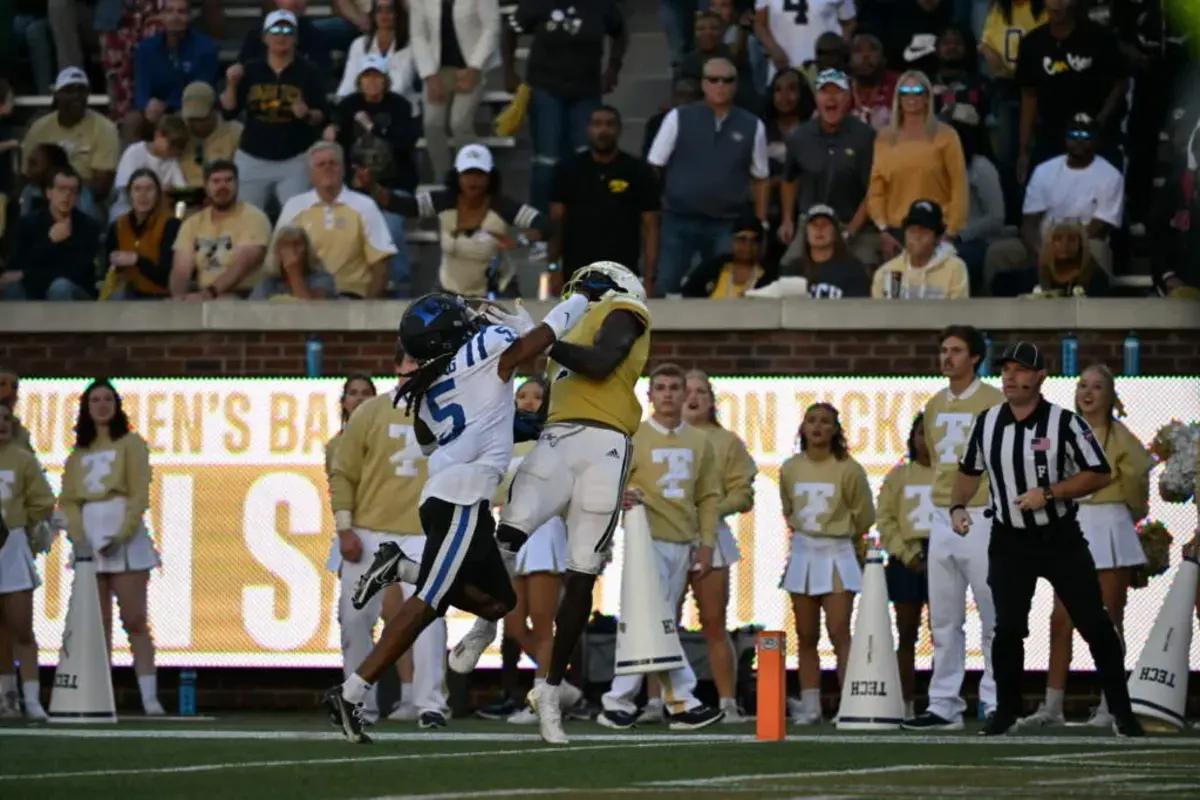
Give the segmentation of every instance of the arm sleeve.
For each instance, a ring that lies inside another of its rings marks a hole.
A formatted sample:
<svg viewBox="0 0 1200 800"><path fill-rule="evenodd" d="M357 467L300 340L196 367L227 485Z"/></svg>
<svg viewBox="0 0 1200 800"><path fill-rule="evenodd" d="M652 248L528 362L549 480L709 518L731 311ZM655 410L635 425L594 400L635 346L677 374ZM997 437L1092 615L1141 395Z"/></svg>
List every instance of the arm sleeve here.
<svg viewBox="0 0 1200 800"><path fill-rule="evenodd" d="M902 493L902 480L903 466L897 466L892 469L885 478L881 487L877 502L876 526L880 536L880 543L885 550L902 561L908 560L900 526L900 517Z"/></svg>
<svg viewBox="0 0 1200 800"><path fill-rule="evenodd" d="M1098 189L1098 195L1096 199L1096 209L1093 216L1117 228L1121 225L1123 213L1124 189L1124 179L1119 172L1113 170L1105 181ZM1097 159L1102 157L1097 155Z"/></svg>
<svg viewBox="0 0 1200 800"><path fill-rule="evenodd" d="M1060 434L1065 441L1070 456L1079 470L1086 470L1110 474L1111 469L1102 447L1096 439L1093 431L1083 418L1072 412L1066 412L1068 416L1068 423Z"/></svg>
<svg viewBox="0 0 1200 800"><path fill-rule="evenodd" d="M84 541L82 522L81 502L74 492L74 488L78 483L79 460L77 453L72 453L68 458L65 465L61 483L61 490L59 498L59 506L67 520L67 534L71 541L76 543Z"/></svg>
<svg viewBox="0 0 1200 800"><path fill-rule="evenodd" d="M125 435L132 438L127 446L126 457L126 480L128 493L124 520L121 529L116 538L120 543L128 542L135 534L149 505L149 498L151 478L151 469L149 461L149 451L146 443L138 434L130 433Z"/></svg>
<svg viewBox="0 0 1200 800"><path fill-rule="evenodd" d="M335 96L340 100L355 92L356 77L364 56L365 46L365 38L359 37L352 42L347 55L342 77L336 92ZM399 91L399 87L394 87L394 90Z"/></svg>
<svg viewBox="0 0 1200 800"><path fill-rule="evenodd" d="M482 70L497 50L499 45L499 29L501 17L497 0L477 0L476 5L481 25L480 35L470 53L464 53L464 59L469 67Z"/></svg>
<svg viewBox="0 0 1200 800"><path fill-rule="evenodd" d="M535 229L544 234L548 233L550 228L548 219L535 208L527 204L523 204L506 197L500 197L497 202L495 210L508 224L521 229Z"/></svg>
<svg viewBox="0 0 1200 800"><path fill-rule="evenodd" d="M969 435L967 448L959 464L958 471L969 476L981 476L985 470L985 456L983 438L983 422L986 412L978 416ZM927 422L926 431L930 427ZM937 452L931 449L931 453Z"/></svg>
<svg viewBox="0 0 1200 800"><path fill-rule="evenodd" d="M1027 185L1026 193L1022 208L1022 215L1045 213L1048 209L1048 200L1045 193L1045 184L1048 179L1048 166L1046 162L1034 168Z"/></svg>
<svg viewBox="0 0 1200 800"><path fill-rule="evenodd" d="M882 140L877 136L873 150L873 160L869 179L867 195L868 216L872 223L886 222L887 218L886 207L887 180L882 168L886 162L886 155L882 151Z"/></svg>
<svg viewBox="0 0 1200 800"><path fill-rule="evenodd" d="M101 127L91 159L91 167L97 171L107 171L114 170L117 164L120 148L116 126L106 120L107 124Z"/></svg>
<svg viewBox="0 0 1200 800"><path fill-rule="evenodd" d="M366 414L352 414L343 432L334 454L330 479L331 505L333 511L354 511L356 492L362 478L362 468L366 447L366 430L370 425Z"/></svg>
<svg viewBox="0 0 1200 800"><path fill-rule="evenodd" d="M951 283L947 293L947 299L967 299L970 295L969 274L965 263L959 258L955 256L951 267L953 271Z"/></svg>
<svg viewBox="0 0 1200 800"><path fill-rule="evenodd" d="M698 512L700 541L702 546L714 546L716 542L717 528L719 517L718 511L721 498L721 487L719 470L712 444L706 440L697 475L696 490L696 501Z"/></svg>
<svg viewBox="0 0 1200 800"><path fill-rule="evenodd" d="M765 126L760 119L757 123L753 147L751 167L750 171L753 178L761 180L768 178L770 174Z"/></svg>
<svg viewBox="0 0 1200 800"><path fill-rule="evenodd" d="M729 514L749 512L754 506L753 482L758 468L740 438L736 437L723 466L724 492L718 511L719 516L723 517Z"/></svg>
<svg viewBox="0 0 1200 800"><path fill-rule="evenodd" d="M1004 199L998 172L993 163L988 158L976 157L976 176L975 187L978 191L981 201L981 216L972 220L968 210L968 219L965 225L958 233L963 242L984 239L999 233L1003 229L1005 213Z"/></svg>
<svg viewBox="0 0 1200 800"><path fill-rule="evenodd" d="M844 489L851 518L852 532L856 537L869 530L876 520L876 513L872 493L865 470L856 461L853 469L847 471L847 485Z"/></svg>
<svg viewBox="0 0 1200 800"><path fill-rule="evenodd" d="M427 26L430 22L426 0L414 0L409 4L410 10L410 33L414 59L419 76L423 79L437 72L438 65L434 59L430 45L430 40L427 36ZM437 22L440 29L440 15Z"/></svg>
<svg viewBox="0 0 1200 800"><path fill-rule="evenodd" d="M55 497L38 461L33 457L26 459L25 474L23 480L25 494L24 501L26 512L31 523L40 522L50 517L53 512L55 504Z"/></svg>
<svg viewBox="0 0 1200 800"><path fill-rule="evenodd" d="M664 118L647 157L647 161L652 165L658 167L665 167L670 159L674 149L678 132L678 113L676 109L672 109Z"/></svg>

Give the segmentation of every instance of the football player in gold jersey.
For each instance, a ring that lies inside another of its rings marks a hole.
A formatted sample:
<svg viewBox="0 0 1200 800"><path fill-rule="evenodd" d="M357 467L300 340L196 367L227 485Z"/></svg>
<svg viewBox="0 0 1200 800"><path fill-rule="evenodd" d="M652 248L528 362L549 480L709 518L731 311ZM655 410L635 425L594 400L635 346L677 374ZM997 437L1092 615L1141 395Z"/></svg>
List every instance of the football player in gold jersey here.
<svg viewBox="0 0 1200 800"><path fill-rule="evenodd" d="M551 348L548 374L552 388L547 424L536 446L522 463L513 482L510 499L502 511L496 538L502 546L516 552L531 533L553 516L565 516L568 541L567 561L546 682L529 694L529 703L538 712L541 736L549 743L564 744L568 741L562 727L559 692L564 673L592 609L592 594L595 580L608 559L631 455L631 438L643 415L634 388L649 355L650 319L641 283L631 271L614 262L597 262L575 271L563 294L584 294L590 301L583 320Z"/></svg>

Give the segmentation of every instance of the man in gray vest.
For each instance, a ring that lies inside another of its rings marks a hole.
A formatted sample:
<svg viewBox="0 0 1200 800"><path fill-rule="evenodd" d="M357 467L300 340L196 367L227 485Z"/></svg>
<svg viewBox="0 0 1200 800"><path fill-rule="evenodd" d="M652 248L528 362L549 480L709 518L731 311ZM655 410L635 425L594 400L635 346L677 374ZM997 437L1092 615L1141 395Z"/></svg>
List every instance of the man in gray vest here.
<svg viewBox="0 0 1200 800"><path fill-rule="evenodd" d="M707 260L728 251L732 223L746 207L752 192L755 215L767 229L768 173L765 126L756 116L733 105L737 81L737 69L727 58L712 58L703 65L701 102L680 106L668 112L649 152L648 161L663 172L663 206L656 288L659 294L678 294L682 280L696 258Z"/></svg>

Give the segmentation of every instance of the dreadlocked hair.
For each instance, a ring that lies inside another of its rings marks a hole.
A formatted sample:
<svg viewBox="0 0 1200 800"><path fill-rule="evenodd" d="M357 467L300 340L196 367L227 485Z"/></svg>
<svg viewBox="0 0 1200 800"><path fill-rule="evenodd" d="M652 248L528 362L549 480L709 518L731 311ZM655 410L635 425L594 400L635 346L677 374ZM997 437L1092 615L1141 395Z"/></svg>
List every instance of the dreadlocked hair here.
<svg viewBox="0 0 1200 800"><path fill-rule="evenodd" d="M414 408L418 410L425 394L432 385L444 372L446 367L456 355L456 351L437 356L420 364L417 369L408 375L408 380L401 386L397 392L394 405L398 405L401 399L407 399L406 413L413 414Z"/></svg>

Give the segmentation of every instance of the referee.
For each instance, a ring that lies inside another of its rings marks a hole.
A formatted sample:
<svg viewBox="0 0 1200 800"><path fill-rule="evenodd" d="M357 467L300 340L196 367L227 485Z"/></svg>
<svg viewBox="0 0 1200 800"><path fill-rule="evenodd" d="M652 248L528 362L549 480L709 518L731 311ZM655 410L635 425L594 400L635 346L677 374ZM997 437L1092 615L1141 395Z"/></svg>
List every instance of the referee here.
<svg viewBox="0 0 1200 800"><path fill-rule="evenodd" d="M997 689L997 710L979 733L986 736L1006 734L1016 723L1022 711L1020 690L1029 610L1039 576L1048 579L1090 649L1100 674L1118 737L1145 735L1132 711L1127 689L1122 644L1103 606L1094 562L1076 519L1077 498L1096 492L1110 482L1110 467L1088 424L1079 415L1046 401L1039 392L1046 377L1045 359L1035 344L1019 342L1006 348L999 360L1005 402L978 415L952 491L950 514L955 533L967 535L972 521L966 507L986 469L990 480L992 530L988 553L988 582L994 598L996 619L992 661Z"/></svg>

